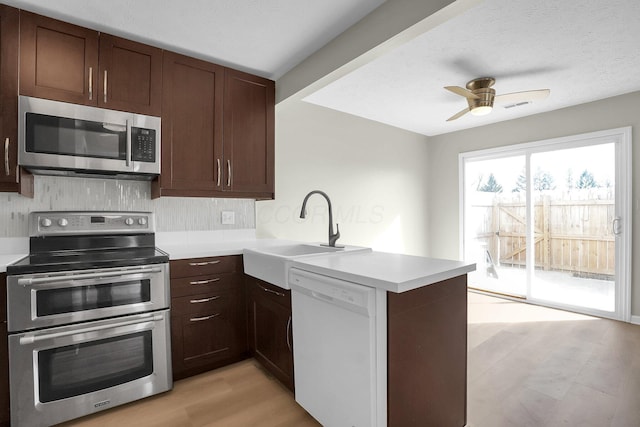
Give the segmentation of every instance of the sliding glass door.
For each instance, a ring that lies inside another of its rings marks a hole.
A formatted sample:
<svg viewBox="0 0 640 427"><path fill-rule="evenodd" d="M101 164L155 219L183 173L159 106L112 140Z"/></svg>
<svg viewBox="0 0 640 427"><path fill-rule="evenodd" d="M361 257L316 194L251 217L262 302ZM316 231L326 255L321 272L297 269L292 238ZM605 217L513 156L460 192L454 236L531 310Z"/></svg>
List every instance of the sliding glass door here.
<svg viewBox="0 0 640 427"><path fill-rule="evenodd" d="M470 153L460 154L463 252L464 259L476 262L477 270L469 276L469 287L526 299L539 304L624 320L630 319L630 188L631 182L630 153L631 147L630 128L614 130Z"/></svg>

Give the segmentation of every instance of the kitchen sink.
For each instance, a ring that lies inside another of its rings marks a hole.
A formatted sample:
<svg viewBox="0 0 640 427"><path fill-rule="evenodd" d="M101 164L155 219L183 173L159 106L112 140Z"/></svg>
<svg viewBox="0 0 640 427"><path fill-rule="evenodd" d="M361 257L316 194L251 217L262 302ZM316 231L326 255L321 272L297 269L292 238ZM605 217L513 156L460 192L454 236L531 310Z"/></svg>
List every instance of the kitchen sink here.
<svg viewBox="0 0 640 427"><path fill-rule="evenodd" d="M275 245L243 250L244 272L249 275L285 289L290 289L287 278L288 269L291 261L303 258L366 250L371 250L368 248L364 248L351 246L343 247L331 247L318 244L298 243L291 244Z"/></svg>

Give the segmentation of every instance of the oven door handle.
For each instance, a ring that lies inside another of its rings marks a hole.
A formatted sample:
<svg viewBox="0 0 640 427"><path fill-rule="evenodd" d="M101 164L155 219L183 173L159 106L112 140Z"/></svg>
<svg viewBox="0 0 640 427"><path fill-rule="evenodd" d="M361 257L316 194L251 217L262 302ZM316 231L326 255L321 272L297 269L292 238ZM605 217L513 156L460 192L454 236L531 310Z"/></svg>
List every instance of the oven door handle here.
<svg viewBox="0 0 640 427"><path fill-rule="evenodd" d="M36 342L86 333L96 332L98 331L137 324L152 322L163 320L163 315L159 314L150 314L143 317L139 316L134 320L125 321L90 327L61 332L35 335L36 334L28 334L20 338L19 341L20 345L28 345ZM149 329L154 327L153 322Z"/></svg>
<svg viewBox="0 0 640 427"><path fill-rule="evenodd" d="M110 272L83 273L71 275L63 275L51 277L41 277L33 278L35 277L19 278L17 281L18 285L24 286L24 287L32 285L53 283L63 281L86 279L95 279L113 277L124 277L136 274L158 273L163 270L160 268L152 268L150 269L123 270Z"/></svg>

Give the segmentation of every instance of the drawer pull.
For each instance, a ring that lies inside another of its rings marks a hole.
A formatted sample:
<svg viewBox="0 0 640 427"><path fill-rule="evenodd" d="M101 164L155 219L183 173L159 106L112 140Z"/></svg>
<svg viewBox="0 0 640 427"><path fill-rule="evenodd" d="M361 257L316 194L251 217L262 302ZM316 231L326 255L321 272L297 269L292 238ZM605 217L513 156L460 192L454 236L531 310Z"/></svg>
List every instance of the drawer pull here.
<svg viewBox="0 0 640 427"><path fill-rule="evenodd" d="M221 279L218 277L216 278L206 280L192 281L189 283L192 285L202 285L211 283L219 281Z"/></svg>
<svg viewBox="0 0 640 427"><path fill-rule="evenodd" d="M193 304L209 302L220 298L220 296L214 296L214 297L199 299L194 299L190 300L190 303Z"/></svg>
<svg viewBox="0 0 640 427"><path fill-rule="evenodd" d="M189 265L192 266L199 266L214 265L220 263L220 260L212 260L214 261L198 262L190 262Z"/></svg>
<svg viewBox="0 0 640 427"><path fill-rule="evenodd" d="M190 322L196 322L209 320L216 317L220 315L220 313L218 313L208 316L198 317L190 318Z"/></svg>
<svg viewBox="0 0 640 427"><path fill-rule="evenodd" d="M259 284L256 285L261 288L263 291L274 294L281 297L285 297L286 295L283 293L278 292L264 287Z"/></svg>

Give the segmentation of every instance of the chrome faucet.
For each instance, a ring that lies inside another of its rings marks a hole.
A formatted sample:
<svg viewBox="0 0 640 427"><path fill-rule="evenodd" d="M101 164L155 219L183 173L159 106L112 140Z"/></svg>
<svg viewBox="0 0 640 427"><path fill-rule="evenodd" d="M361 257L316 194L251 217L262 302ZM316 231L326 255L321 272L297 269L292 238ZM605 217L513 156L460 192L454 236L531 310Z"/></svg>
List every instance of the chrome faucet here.
<svg viewBox="0 0 640 427"><path fill-rule="evenodd" d="M300 215L300 218L304 219L306 215L306 207L307 201L311 195L315 194L319 194L323 196L326 200L328 204L329 222L329 227L328 231L329 235L328 242L328 246L332 247L336 247L336 242L340 236L339 227L336 223L336 234L333 233L333 228L332 207L331 202L327 194L322 191L315 190L308 193L304 198Z"/></svg>

